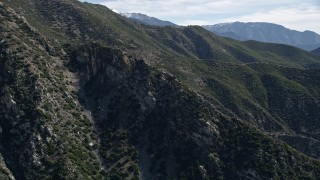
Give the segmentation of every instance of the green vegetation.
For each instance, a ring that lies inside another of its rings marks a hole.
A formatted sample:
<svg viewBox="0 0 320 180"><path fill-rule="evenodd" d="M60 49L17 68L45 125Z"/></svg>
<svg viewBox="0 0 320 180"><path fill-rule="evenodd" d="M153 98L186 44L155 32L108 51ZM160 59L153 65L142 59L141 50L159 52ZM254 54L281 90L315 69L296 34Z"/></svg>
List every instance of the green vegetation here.
<svg viewBox="0 0 320 180"><path fill-rule="evenodd" d="M102 6L76 1L5 0L0 6L0 125L3 130L2 154L7 164L0 167L0 178L7 176L11 173L18 179L142 179L191 179L315 179L320 176L319 148L313 148L319 144L320 90L319 56L289 46L254 42L241 42L217 36L197 26L183 27L155 27L136 24ZM305 144L296 141L303 139Z"/></svg>

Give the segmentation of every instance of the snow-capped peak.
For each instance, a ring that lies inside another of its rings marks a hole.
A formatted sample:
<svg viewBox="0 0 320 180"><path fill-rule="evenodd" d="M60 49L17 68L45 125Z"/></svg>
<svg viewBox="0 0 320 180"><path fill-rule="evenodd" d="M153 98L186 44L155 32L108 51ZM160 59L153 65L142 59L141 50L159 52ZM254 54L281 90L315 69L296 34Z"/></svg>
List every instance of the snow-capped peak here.
<svg viewBox="0 0 320 180"><path fill-rule="evenodd" d="M134 13L120 13L121 15L127 17L127 18L131 18L132 17Z"/></svg>
<svg viewBox="0 0 320 180"><path fill-rule="evenodd" d="M118 10L114 9L112 9L112 11L118 14L120 14L120 12Z"/></svg>

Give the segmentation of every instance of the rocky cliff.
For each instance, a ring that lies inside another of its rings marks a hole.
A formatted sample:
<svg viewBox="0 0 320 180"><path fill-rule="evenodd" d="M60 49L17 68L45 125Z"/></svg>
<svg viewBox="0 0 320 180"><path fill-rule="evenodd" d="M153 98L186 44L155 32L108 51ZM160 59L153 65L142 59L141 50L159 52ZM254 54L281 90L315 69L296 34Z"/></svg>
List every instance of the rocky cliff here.
<svg viewBox="0 0 320 180"><path fill-rule="evenodd" d="M0 3L0 112L1 141L0 176L7 179L283 179L304 178L315 179L320 176L319 148L318 103L319 91L318 84L318 69L307 69L313 64L320 63L318 57L290 47L295 54L280 50L287 46L274 47L262 44L245 44L215 36L199 27L174 28L170 27L159 28L137 25L116 14L102 6L74 1L55 0L51 1L33 0L29 1L19 0ZM265 47L273 58L264 57L259 47ZM305 61L298 61L302 56Z"/></svg>

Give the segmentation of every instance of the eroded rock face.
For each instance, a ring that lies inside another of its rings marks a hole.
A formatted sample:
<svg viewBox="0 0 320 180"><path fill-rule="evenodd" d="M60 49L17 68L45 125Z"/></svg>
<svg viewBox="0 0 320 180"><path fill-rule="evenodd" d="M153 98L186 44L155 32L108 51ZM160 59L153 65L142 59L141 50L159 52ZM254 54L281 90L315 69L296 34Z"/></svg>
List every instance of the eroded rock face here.
<svg viewBox="0 0 320 180"><path fill-rule="evenodd" d="M7 91L5 85L6 74L4 68L4 63L3 63L5 59L4 55L4 51L1 47L0 55L1 59L0 76L0 104L2 108L1 107L0 114L0 118L2 122L6 119L9 118L7 113L8 109L13 105L9 102L11 101L6 101L6 99L8 100L9 93ZM0 166L1 170L0 177L1 179L5 179L9 180L10 179L14 179L14 178L11 173L11 172L7 167L3 159L2 155L1 153L0 161ZM2 127L6 128L3 123L0 126L0 144L1 142L0 149L2 154L3 150L3 148L2 144L4 140L3 136L5 134Z"/></svg>
<svg viewBox="0 0 320 180"><path fill-rule="evenodd" d="M21 69L17 69L19 62L12 61L13 55L3 42L0 49L1 55L1 71L0 101L1 110L0 111L0 125L2 128L1 137L1 145L2 147L1 152L3 155L6 163L17 179L21 179L30 173L30 169L34 166L38 166L39 162L35 160L36 156L35 147L38 143L34 142L33 135L37 126L38 113L35 106L37 99L37 95L34 91L35 82L32 78L25 76L25 77L16 75L16 71L22 71L27 74L29 73L27 66ZM28 167L21 171L21 167Z"/></svg>
<svg viewBox="0 0 320 180"><path fill-rule="evenodd" d="M130 168L133 163L139 166L143 177L147 179L152 178L166 178L170 179L174 178L178 178L181 173L187 176L188 169L195 168L195 172L191 175L195 177L206 176L205 169L194 163L194 159L203 160L207 159L211 149L214 149L219 143L218 141L219 131L217 126L213 120L216 113L211 111L212 117L204 117L199 113L204 110L210 112L203 107L199 99L195 98L196 94L185 90L179 82L171 75L162 73L146 65L144 61L135 59L120 51L101 47L95 44L80 47L77 51L81 52L85 51L88 56L84 57L76 52L71 53L72 61L71 67L78 68L82 86L80 91L83 102L91 111L94 116L97 128L108 133L100 135L102 144L100 151L101 156L104 158L106 167L110 173L116 169L114 165L122 163L123 156L110 162L109 155L117 152L111 150L107 150L109 146L119 140L138 151L139 155L126 154L128 169L121 169L122 173L130 172ZM211 161L210 166L216 166L217 169L221 169L218 157L206 161ZM124 137L118 137L117 132L122 132ZM210 175L217 174L213 170Z"/></svg>
<svg viewBox="0 0 320 180"><path fill-rule="evenodd" d="M189 90L172 76L150 67L143 61L131 57L126 53L96 44L86 44L73 50L70 54L71 60L70 67L79 73L81 87L79 93L82 102L91 112L97 128L100 132L100 155L103 159L107 174L111 176L125 174L132 176L138 175L147 179L154 178L154 179L187 177L192 179L220 177L235 178L255 178L278 177L276 171L268 175L258 167L265 163L277 169L286 166L286 170L290 171L287 166L295 166L299 164L288 164L285 159L290 157L290 153L284 151L282 146L275 147L268 138L258 135L260 133L248 129L238 120L232 120L220 112L213 106L204 102L203 98L196 93ZM272 154L276 152L275 159L267 158L267 154ZM252 133L257 135L251 142L247 138L251 137ZM132 171L136 168L140 168L140 172ZM114 150L114 146L121 147ZM253 163L247 167L247 163ZM238 145L240 149L236 150Z"/></svg>
<svg viewBox="0 0 320 180"><path fill-rule="evenodd" d="M62 60L60 56L53 57L51 54L56 53L52 48L51 42L45 38L34 28L29 25L23 17L17 14L11 8L0 6L1 29L0 38L0 78L0 125L3 130L1 144L1 154L3 155L4 161L16 179L50 179L95 177L95 179L99 179L100 162L98 157L95 153L95 147L88 147L84 146L84 132L80 130L74 130L82 123L81 127L85 129L90 136L86 140L91 141L97 144L96 133L92 133L93 130L92 123L89 118L85 116L85 112L80 111L80 106L76 99L70 95L73 91L74 87L69 87L64 80L64 73L68 73L68 71L62 72ZM76 146L71 144L83 144L80 146ZM89 173L88 168L92 169ZM25 39L22 43L21 39ZM59 55L63 56L63 52ZM77 153L77 157L73 155Z"/></svg>

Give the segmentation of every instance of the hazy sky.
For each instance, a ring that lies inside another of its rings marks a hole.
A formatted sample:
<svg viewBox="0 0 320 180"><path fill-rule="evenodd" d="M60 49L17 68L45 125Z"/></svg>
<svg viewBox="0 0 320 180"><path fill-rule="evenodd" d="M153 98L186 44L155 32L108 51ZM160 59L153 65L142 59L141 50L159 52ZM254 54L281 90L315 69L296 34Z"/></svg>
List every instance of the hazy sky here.
<svg viewBox="0 0 320 180"><path fill-rule="evenodd" d="M164 20L168 20L180 25L209 25L218 23L239 21L246 22L268 22L280 24L292 29L299 30L299 31L310 30L320 33L320 0L265 0L261 1L257 0L188 0L84 0L93 3L98 3L121 12L138 12Z"/></svg>

